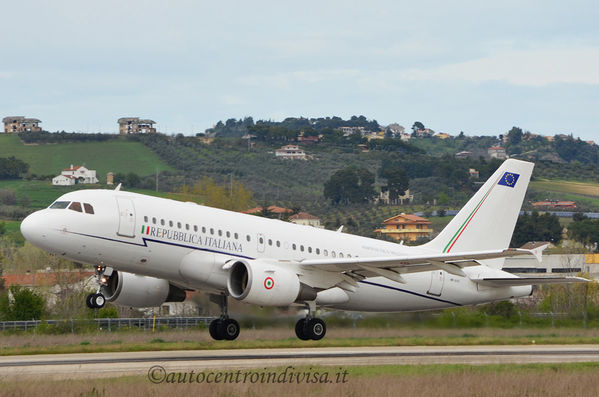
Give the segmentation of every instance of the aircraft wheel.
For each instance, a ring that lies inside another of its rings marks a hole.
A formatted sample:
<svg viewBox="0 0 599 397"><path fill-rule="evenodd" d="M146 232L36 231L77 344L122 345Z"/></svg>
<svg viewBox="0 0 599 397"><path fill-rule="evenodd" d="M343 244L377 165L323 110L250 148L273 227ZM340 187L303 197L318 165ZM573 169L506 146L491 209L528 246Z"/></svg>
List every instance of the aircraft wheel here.
<svg viewBox="0 0 599 397"><path fill-rule="evenodd" d="M297 337L301 340L308 340L311 338L305 333L306 327L306 323L307 319L303 318L299 320L298 320L295 326L295 332Z"/></svg>
<svg viewBox="0 0 599 397"><path fill-rule="evenodd" d="M88 294L86 298L86 306L91 309L94 309L95 307L92 300L93 300L94 294Z"/></svg>
<svg viewBox="0 0 599 397"><path fill-rule="evenodd" d="M104 296L100 293L96 293L98 294L93 294L92 299L91 297L91 302L94 307L95 308L99 308L97 309L104 307L106 300Z"/></svg>
<svg viewBox="0 0 599 397"><path fill-rule="evenodd" d="M223 336L225 340L233 340L237 338L240 332L240 327L238 322L234 319L228 318L222 322L221 331Z"/></svg>
<svg viewBox="0 0 599 397"><path fill-rule="evenodd" d="M325 336L326 332L326 324L322 319L318 318L312 318L307 320L304 329L305 334L312 340L320 340Z"/></svg>
<svg viewBox="0 0 599 397"><path fill-rule="evenodd" d="M224 338L224 333L222 330L223 326L222 321L220 318L212 321L209 326L209 332L211 337L215 340L223 340Z"/></svg>

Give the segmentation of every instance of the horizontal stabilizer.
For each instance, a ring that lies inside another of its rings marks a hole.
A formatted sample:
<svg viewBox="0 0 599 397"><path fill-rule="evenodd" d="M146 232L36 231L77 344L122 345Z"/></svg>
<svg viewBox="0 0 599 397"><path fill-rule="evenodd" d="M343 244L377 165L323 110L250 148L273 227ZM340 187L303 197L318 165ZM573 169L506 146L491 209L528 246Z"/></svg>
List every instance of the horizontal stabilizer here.
<svg viewBox="0 0 599 397"><path fill-rule="evenodd" d="M511 278L492 278L472 279L472 281L483 286L494 287L522 286L529 285L554 284L569 283L589 282L589 280L581 277L513 277Z"/></svg>

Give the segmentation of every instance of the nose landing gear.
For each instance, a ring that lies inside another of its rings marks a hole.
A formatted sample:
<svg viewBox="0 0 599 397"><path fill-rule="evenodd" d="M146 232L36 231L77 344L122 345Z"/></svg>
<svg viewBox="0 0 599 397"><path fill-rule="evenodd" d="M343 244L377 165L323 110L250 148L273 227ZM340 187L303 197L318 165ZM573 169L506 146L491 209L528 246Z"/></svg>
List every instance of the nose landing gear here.
<svg viewBox="0 0 599 397"><path fill-rule="evenodd" d="M107 285L107 278L103 275L107 267L99 265L95 269L95 274L97 281L98 285L97 292L87 295L86 300L86 304L88 308L93 309L98 309L104 307L106 300L104 296L101 292L101 288Z"/></svg>

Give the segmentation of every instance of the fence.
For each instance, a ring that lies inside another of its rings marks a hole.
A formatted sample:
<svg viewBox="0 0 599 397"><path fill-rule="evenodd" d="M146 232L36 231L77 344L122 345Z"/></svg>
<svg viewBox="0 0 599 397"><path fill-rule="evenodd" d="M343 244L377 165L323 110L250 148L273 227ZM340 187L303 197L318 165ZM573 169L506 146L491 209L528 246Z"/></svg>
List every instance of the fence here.
<svg viewBox="0 0 599 397"><path fill-rule="evenodd" d="M46 320L14 321L6 321L0 322L0 331L15 330L27 330L37 328L42 322L50 326L69 328L73 331L78 327L82 325L93 325L100 330L106 330L110 331L125 327L132 328L137 328L145 330L151 330L158 327L165 326L171 328L180 329L202 325L207 326L216 317L151 317L147 318L118 318L78 319Z"/></svg>

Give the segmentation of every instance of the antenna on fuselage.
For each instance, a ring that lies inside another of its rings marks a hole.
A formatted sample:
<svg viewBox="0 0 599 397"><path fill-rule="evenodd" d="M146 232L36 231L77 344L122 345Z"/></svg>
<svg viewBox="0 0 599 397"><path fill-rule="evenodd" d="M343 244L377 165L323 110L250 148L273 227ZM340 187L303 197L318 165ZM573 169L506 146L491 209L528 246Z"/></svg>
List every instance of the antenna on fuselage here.
<svg viewBox="0 0 599 397"><path fill-rule="evenodd" d="M115 189L113 190L117 191L120 191L121 189L122 183L119 183Z"/></svg>

